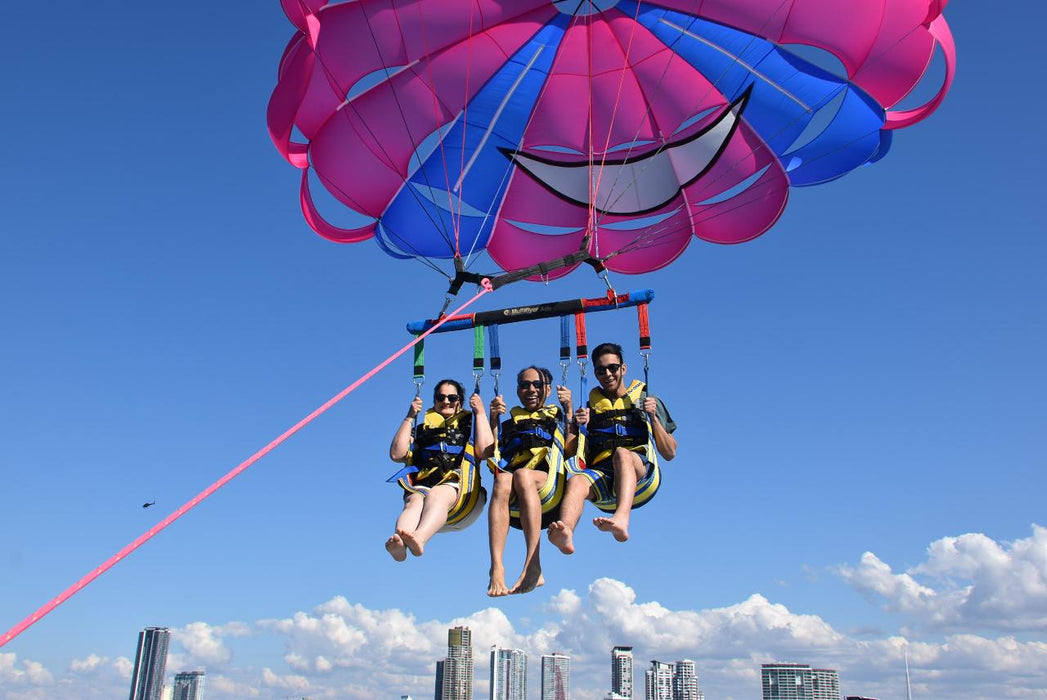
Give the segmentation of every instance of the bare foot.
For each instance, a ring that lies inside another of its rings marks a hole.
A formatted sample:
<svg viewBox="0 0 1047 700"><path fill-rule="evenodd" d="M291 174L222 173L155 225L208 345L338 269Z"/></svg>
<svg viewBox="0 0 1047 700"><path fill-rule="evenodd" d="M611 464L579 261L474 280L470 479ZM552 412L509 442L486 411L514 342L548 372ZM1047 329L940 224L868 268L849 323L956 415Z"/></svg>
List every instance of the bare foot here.
<svg viewBox="0 0 1047 700"><path fill-rule="evenodd" d="M499 597L507 595L511 592L504 581L504 568L500 567L496 568L492 567L490 571L490 580L487 595L490 597Z"/></svg>
<svg viewBox="0 0 1047 700"><path fill-rule="evenodd" d="M555 521L548 526L548 540L564 554L569 555L575 551L573 544L573 533L572 529L567 527L562 521Z"/></svg>
<svg viewBox="0 0 1047 700"><path fill-rule="evenodd" d="M627 541L629 537L627 523L621 524L613 517L609 518L605 517L598 517L593 520L594 525L601 531L611 533L617 541L622 542Z"/></svg>
<svg viewBox="0 0 1047 700"><path fill-rule="evenodd" d="M524 594L532 591L538 586L544 584L540 563L536 555L528 564L519 579L510 591L513 594Z"/></svg>
<svg viewBox="0 0 1047 700"><path fill-rule="evenodd" d="M399 531L398 534L402 539L407 549L415 556L422 556L424 552L424 543L417 540L415 537L413 532Z"/></svg>
<svg viewBox="0 0 1047 700"><path fill-rule="evenodd" d="M404 542L398 534L394 534L385 542L385 548L396 562L403 562L406 558L406 548Z"/></svg>

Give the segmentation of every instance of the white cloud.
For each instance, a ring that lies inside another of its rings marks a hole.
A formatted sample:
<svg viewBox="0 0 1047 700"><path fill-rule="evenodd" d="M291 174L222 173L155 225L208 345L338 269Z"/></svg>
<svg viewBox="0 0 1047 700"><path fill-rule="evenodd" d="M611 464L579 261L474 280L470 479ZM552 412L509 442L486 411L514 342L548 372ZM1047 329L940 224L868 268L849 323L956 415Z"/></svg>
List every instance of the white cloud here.
<svg viewBox="0 0 1047 700"><path fill-rule="evenodd" d="M731 605L705 609L672 608L655 599L642 599L627 583L609 578L596 579L584 590L561 590L544 599L536 625L512 620L498 607L488 607L454 619L422 619L398 609L371 609L340 596L285 618L219 625L197 622L173 632L183 651L169 657L221 664L220 673L208 673L208 696L213 700L248 698L276 700L289 695L360 700L410 693L414 698L431 696L435 662L446 655L447 628L460 623L472 628L477 697L484 696L488 670L487 649L492 645L525 649L530 659L529 685L539 682L540 654L559 650L572 656L572 698L598 700L608 691L609 648L619 643L634 646L638 685L647 660L695 659L707 698L743 700L759 690L759 664L770 661L792 661L839 669L843 693L887 698L904 696L904 660L908 656L915 694L924 697L963 697L975 700L1047 697L1047 642L1040 636L1047 530L1034 526L1032 537L1005 544L975 533L932 542L922 563L898 573L873 553L866 553L857 565L838 570L846 581L924 630L919 640L866 631L859 635L839 631L819 615L789 608L757 592ZM124 693L132 662L95 653L71 662L64 673L52 674L40 664L0 653L0 700L34 700L52 697L102 698ZM256 667L234 667L238 640L248 635L260 638L248 646L264 649ZM993 627L1017 629L990 635L978 631ZM269 651L274 644L283 646L282 654Z"/></svg>
<svg viewBox="0 0 1047 700"><path fill-rule="evenodd" d="M6 684L28 686L48 686L54 684L54 679L51 673L39 662L28 660L18 661L16 653L0 653L0 684L6 686Z"/></svg>
<svg viewBox="0 0 1047 700"><path fill-rule="evenodd" d="M123 678L129 680L133 671L133 662L126 657L121 656L116 659L113 664L119 675Z"/></svg>
<svg viewBox="0 0 1047 700"><path fill-rule="evenodd" d="M70 664L70 669L75 672L84 673L90 673L96 671L108 664L108 658L99 656L95 654L91 654L83 660L74 659Z"/></svg>
<svg viewBox="0 0 1047 700"><path fill-rule="evenodd" d="M843 566L838 571L844 580L871 599L882 602L885 609L905 616L926 628L943 630L988 629L1010 631L1047 631L1047 529L1034 524L1032 536L1009 543L999 543L983 534L974 533L940 539L928 547L926 560L902 573L895 573L889 565L870 552L866 552L856 567Z"/></svg>
<svg viewBox="0 0 1047 700"><path fill-rule="evenodd" d="M222 635L231 631L234 636L244 636L243 628L247 626L235 622L231 627L212 626L204 622L193 622L180 629L171 629L172 639L180 644L188 657L183 663L211 665L222 665L230 661L232 654L223 642Z"/></svg>

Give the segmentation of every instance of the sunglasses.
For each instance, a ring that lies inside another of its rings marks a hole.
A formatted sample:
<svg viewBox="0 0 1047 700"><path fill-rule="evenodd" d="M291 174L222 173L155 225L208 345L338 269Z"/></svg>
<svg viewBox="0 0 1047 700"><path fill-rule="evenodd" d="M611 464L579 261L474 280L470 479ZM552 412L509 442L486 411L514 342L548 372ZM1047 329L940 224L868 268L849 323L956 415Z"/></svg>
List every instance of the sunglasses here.
<svg viewBox="0 0 1047 700"><path fill-rule="evenodd" d="M456 403L460 400L460 396L457 394L435 394L435 402L441 402L445 401L449 403Z"/></svg>
<svg viewBox="0 0 1047 700"><path fill-rule="evenodd" d="M545 382L541 380L520 380L517 385L519 390L525 390L532 387L540 390L545 384Z"/></svg>
<svg viewBox="0 0 1047 700"><path fill-rule="evenodd" d="M621 369L622 365L621 363L612 363L607 365L597 366L594 367L594 371L596 375L601 376L607 374L616 374Z"/></svg>

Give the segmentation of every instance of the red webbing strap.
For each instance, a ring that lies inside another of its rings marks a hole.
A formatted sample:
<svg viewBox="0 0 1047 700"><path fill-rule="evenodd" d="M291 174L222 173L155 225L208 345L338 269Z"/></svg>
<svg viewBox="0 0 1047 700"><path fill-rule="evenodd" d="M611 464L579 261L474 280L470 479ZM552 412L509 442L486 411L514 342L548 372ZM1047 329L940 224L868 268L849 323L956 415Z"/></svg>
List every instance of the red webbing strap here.
<svg viewBox="0 0 1047 700"><path fill-rule="evenodd" d="M649 351L651 348L651 340L649 324L648 304L644 303L637 306L639 333L639 346L641 351Z"/></svg>
<svg viewBox="0 0 1047 700"><path fill-rule="evenodd" d="M576 355L578 360L582 361L586 359L588 354L585 316L584 312L575 314L576 348Z"/></svg>
<svg viewBox="0 0 1047 700"><path fill-rule="evenodd" d="M316 418L383 369L446 321L446 317L432 328L423 333L365 374L355 382L338 393L267 445L136 539L113 556L0 637L1 648L108 570L118 562L128 556L150 539L189 511L256 462L295 434ZM488 282L476 295L453 313L458 313L492 290Z"/></svg>

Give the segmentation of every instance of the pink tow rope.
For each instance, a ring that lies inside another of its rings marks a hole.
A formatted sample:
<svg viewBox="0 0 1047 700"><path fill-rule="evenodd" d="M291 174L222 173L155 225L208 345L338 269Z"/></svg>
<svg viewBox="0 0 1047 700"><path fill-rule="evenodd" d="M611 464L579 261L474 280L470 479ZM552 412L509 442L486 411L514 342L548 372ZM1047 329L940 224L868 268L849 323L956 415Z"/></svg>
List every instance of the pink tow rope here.
<svg viewBox="0 0 1047 700"><path fill-rule="evenodd" d="M493 289L489 281L484 278L481 291L448 316L444 316L430 329L423 333L323 404L282 434L179 508L118 552L109 559L33 613L0 637L1 648L127 556L270 452L356 389L446 322Z"/></svg>

